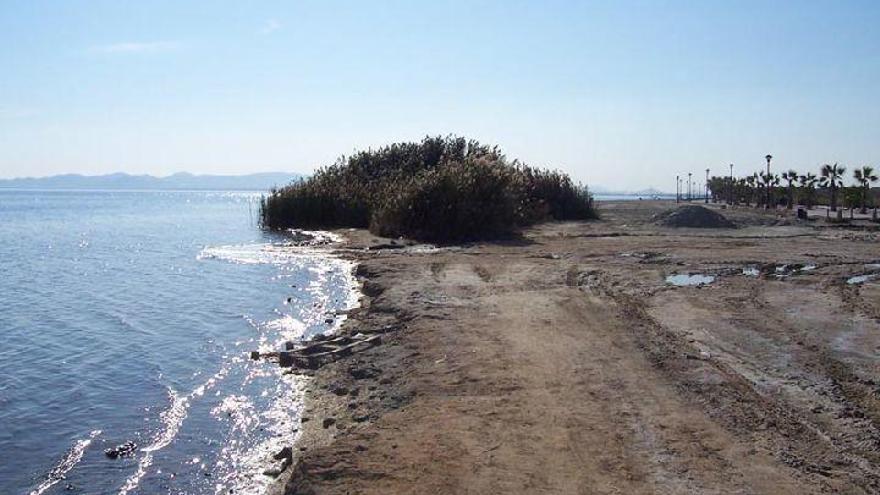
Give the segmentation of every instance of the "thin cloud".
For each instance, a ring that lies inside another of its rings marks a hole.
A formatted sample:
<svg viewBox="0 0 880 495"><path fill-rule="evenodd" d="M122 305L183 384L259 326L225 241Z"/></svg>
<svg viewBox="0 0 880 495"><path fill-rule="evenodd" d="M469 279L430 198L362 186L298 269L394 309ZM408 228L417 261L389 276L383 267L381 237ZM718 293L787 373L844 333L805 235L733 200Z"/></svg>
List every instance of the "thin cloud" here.
<svg viewBox="0 0 880 495"><path fill-rule="evenodd" d="M272 33L281 29L282 25L278 20L274 19L270 19L265 21L259 31L260 34L267 35Z"/></svg>
<svg viewBox="0 0 880 495"><path fill-rule="evenodd" d="M89 50L96 53L113 54L129 54L152 53L170 51L178 48L179 43L170 41L157 41L153 42L126 42L94 46Z"/></svg>

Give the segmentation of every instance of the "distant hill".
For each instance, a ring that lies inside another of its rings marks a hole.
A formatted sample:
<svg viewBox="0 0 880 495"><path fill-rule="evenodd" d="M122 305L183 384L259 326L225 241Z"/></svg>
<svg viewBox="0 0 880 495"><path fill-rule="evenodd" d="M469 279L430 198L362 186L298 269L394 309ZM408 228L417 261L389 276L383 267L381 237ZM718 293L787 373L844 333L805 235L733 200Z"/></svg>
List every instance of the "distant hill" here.
<svg viewBox="0 0 880 495"><path fill-rule="evenodd" d="M147 175L132 175L121 173L93 176L74 174L68 174L36 178L21 178L0 180L0 188L33 189L100 189L167 190L267 190L285 185L302 177L302 174L270 172L235 176L231 175L195 175L188 173L179 173L164 177L158 177Z"/></svg>

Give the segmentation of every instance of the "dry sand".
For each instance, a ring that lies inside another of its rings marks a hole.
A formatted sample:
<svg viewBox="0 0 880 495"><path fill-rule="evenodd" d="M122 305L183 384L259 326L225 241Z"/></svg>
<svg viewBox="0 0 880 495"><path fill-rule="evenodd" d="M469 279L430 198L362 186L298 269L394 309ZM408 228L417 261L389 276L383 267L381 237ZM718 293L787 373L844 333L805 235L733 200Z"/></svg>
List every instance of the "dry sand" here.
<svg viewBox="0 0 880 495"><path fill-rule="evenodd" d="M877 231L808 224L745 208L723 211L740 229L674 229L653 225L651 217L675 204L646 202L600 203L600 222L546 224L526 231L521 240L433 250L415 248L362 250L386 242L361 231L346 231L350 248L341 252L358 260L368 297L363 308L355 313L343 331L385 330L383 344L319 369L308 405L303 441L286 485L287 494L493 493L627 494L642 493L880 493L880 281L846 285L846 278L876 269L865 265L880 262ZM664 282L668 274L713 274L715 282L703 287L675 287ZM742 274L748 267L758 268L759 277Z"/></svg>

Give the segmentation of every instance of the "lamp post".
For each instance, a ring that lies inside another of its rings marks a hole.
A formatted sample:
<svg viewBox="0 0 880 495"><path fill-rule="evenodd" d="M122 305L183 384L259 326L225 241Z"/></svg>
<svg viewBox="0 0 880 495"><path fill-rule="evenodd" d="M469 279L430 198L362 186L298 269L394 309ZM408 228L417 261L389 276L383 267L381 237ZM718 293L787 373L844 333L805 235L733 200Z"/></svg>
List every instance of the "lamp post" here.
<svg viewBox="0 0 880 495"><path fill-rule="evenodd" d="M680 203L680 177L678 174L676 177L676 203Z"/></svg>
<svg viewBox="0 0 880 495"><path fill-rule="evenodd" d="M771 189L772 185L770 173L770 164L773 156L769 154L765 156L767 164L767 174L766 181L767 179L766 188L766 198L765 209L769 209L770 207L771 193Z"/></svg>
<svg viewBox="0 0 880 495"><path fill-rule="evenodd" d="M687 193L687 201L690 202L692 196L691 191L692 193L692 186L691 188L692 182L692 173L688 172L688 181L687 188L688 186Z"/></svg>
<svg viewBox="0 0 880 495"><path fill-rule="evenodd" d="M731 163L730 165L729 163L730 171L729 195L729 204L733 204L734 189L733 172L733 166L735 166Z"/></svg>
<svg viewBox="0 0 880 495"><path fill-rule="evenodd" d="M709 176L710 170L708 167L706 170L705 195L704 203L707 204L709 203Z"/></svg>

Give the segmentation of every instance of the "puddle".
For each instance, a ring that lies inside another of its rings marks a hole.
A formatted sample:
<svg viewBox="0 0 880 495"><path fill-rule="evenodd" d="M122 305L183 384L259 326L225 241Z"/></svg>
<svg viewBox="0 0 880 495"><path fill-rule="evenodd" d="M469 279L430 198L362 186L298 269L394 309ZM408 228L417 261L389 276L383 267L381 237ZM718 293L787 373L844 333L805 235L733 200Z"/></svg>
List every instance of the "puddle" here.
<svg viewBox="0 0 880 495"><path fill-rule="evenodd" d="M700 274L674 274L666 277L666 283L677 286L698 286L707 285L714 282L716 276Z"/></svg>
<svg viewBox="0 0 880 495"><path fill-rule="evenodd" d="M865 274L852 277L845 282L849 285L858 285L875 279L880 278L880 273L875 273L871 274Z"/></svg>
<svg viewBox="0 0 880 495"><path fill-rule="evenodd" d="M754 277L758 277L760 274L760 270L758 267L750 266L751 267L746 267L742 269L742 274L746 276Z"/></svg>
<svg viewBox="0 0 880 495"><path fill-rule="evenodd" d="M751 265L745 266L742 270L742 275L753 277L757 277L762 275L767 276L771 276L782 279L794 274L812 271L819 267L814 264L808 264L792 263L790 264L779 264Z"/></svg>
<svg viewBox="0 0 880 495"><path fill-rule="evenodd" d="M846 280L847 285L857 285L880 278L880 272L876 272L874 273L868 273L851 277ZM869 270L875 270L880 269L880 264L866 264L865 268Z"/></svg>

